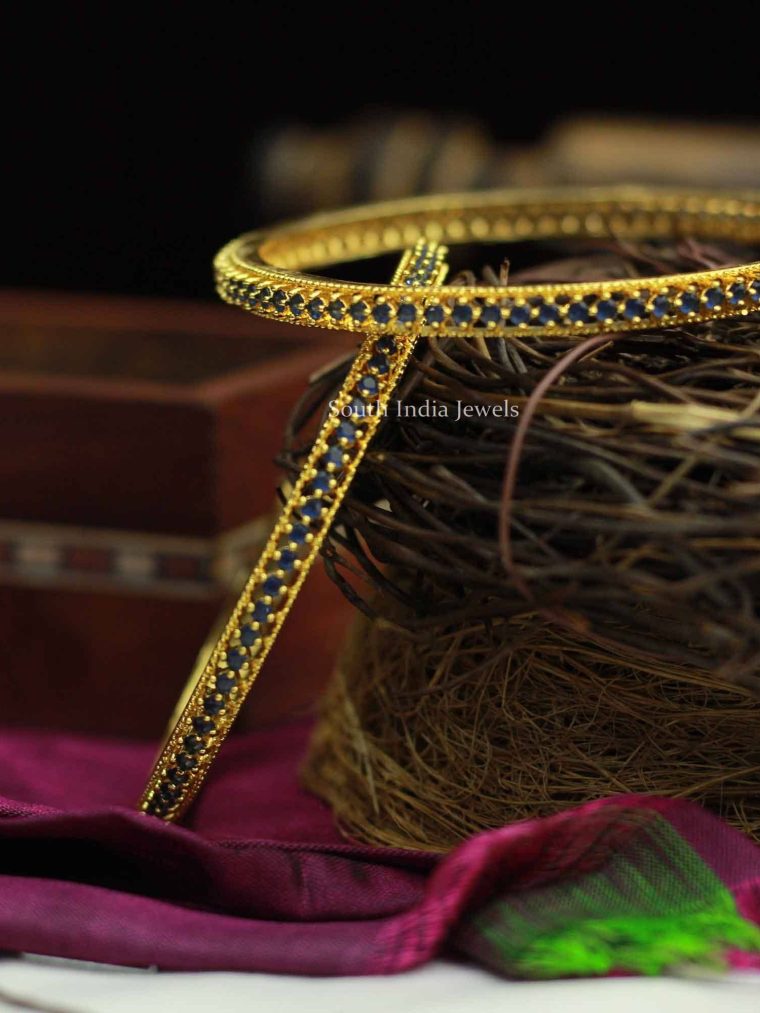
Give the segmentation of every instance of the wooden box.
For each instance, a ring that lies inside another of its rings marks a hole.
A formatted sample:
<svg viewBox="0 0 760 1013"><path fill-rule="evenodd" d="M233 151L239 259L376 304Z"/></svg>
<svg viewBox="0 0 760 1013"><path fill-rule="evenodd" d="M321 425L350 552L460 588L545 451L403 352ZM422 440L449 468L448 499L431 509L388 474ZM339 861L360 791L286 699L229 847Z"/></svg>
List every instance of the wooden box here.
<svg viewBox="0 0 760 1013"><path fill-rule="evenodd" d="M279 471L274 464L287 416L311 372L350 346L351 338L263 322L223 305L8 291L0 296L0 647L3 653L0 708L5 723L59 727L105 734L157 736L234 580L255 556L274 507ZM264 723L309 705L327 676L348 608L322 571L313 573L259 681L246 712L249 722ZM311 645L306 658L298 648L305 639Z"/></svg>

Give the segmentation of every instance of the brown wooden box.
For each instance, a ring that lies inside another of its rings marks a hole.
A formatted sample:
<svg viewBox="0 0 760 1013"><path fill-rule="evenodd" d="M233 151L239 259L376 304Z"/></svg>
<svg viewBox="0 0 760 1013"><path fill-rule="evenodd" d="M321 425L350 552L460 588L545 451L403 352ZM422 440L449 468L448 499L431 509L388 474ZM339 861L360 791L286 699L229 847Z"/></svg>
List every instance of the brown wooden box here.
<svg viewBox="0 0 760 1013"><path fill-rule="evenodd" d="M310 373L350 345L350 338L263 322L228 307L155 300L10 292L0 295L0 644L4 657L0 687L0 712L5 723L53 726L107 734L158 736L225 596L229 575L253 557L272 508L279 474L274 462L288 413ZM252 696L248 719L263 724L311 702L327 675L348 609L321 571L310 578Z"/></svg>

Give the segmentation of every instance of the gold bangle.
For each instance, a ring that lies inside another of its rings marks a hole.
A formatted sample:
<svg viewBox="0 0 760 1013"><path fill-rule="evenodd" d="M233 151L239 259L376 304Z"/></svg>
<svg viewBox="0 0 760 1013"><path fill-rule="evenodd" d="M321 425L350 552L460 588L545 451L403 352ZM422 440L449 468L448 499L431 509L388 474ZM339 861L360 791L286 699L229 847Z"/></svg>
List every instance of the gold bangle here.
<svg viewBox="0 0 760 1013"><path fill-rule="evenodd" d="M592 334L667 325L746 314L760 307L760 261L731 268L640 279L610 280L605 282L503 286L444 286L431 298L402 284L356 284L302 272L407 248L421 238L449 243L518 241L564 238L613 238L631 240L694 237L751 243L760 240L760 196L623 187L603 189L532 191L502 191L401 200L318 215L262 232L247 233L221 249L214 264L220 297L254 313L292 323L368 333L379 329L442 336L509 335L527 331L536 335Z"/></svg>
<svg viewBox="0 0 760 1013"><path fill-rule="evenodd" d="M722 270L647 279L572 284L490 287L442 286L446 271L441 237L454 242L587 236L633 239L695 236L751 242L760 239L760 197L671 192L627 188L601 191L512 192L407 200L318 216L264 233L247 234L219 251L215 264L221 297L269 318L362 332L365 336L335 403L335 413L324 423L253 572L215 644L206 649L183 694L139 805L143 811L169 821L182 816L197 794L316 557L420 335L506 336L518 332L561 335L619 331L748 313L760 305L760 262ZM304 269L407 248L390 285L359 285L296 273Z"/></svg>
<svg viewBox="0 0 760 1013"><path fill-rule="evenodd" d="M408 328L403 335L373 334L365 337L335 402L334 410L323 425L259 559L214 647L206 650L181 699L138 807L145 812L172 822L182 816L197 794L220 746L229 731L316 557L367 447L385 413L391 395L411 355L417 335L415 328ZM445 276L445 247L422 242L403 256L392 282L416 293L424 287L439 286Z"/></svg>

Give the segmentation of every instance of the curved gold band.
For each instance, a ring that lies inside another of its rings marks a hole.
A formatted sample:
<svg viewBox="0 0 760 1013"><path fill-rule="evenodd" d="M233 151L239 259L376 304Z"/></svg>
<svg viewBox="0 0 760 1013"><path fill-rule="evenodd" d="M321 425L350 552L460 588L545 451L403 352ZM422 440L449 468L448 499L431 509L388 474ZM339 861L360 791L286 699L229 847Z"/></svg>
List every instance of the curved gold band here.
<svg viewBox="0 0 760 1013"><path fill-rule="evenodd" d="M601 190L505 191L408 199L318 215L266 231L245 234L223 248L214 260L220 297L252 312L293 323L366 333L389 328L398 333L413 328L418 334L507 336L519 332L547 335L603 333L746 314L760 308L760 262L695 273L602 282L517 286L440 286L432 297L399 284L354 284L304 272L407 248L420 239L450 243L501 242L564 238L667 239L690 237L748 243L760 242L760 194L727 194L626 187Z"/></svg>

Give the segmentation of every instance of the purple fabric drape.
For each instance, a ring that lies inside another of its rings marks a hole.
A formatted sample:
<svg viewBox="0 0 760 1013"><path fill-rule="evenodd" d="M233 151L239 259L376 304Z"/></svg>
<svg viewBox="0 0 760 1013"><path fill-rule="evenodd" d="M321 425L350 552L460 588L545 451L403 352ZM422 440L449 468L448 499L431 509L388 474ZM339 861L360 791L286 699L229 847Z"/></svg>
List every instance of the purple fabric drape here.
<svg viewBox="0 0 760 1013"><path fill-rule="evenodd" d="M590 868L596 860L591 841L614 807L662 814L730 889L743 916L760 924L760 848L689 802L630 797L595 802L547 819L529 821L476 836L445 857L349 844L338 835L328 808L298 787L297 770L311 725L302 721L233 738L225 745L187 826L175 827L138 813L132 808L154 755L151 746L30 731L5 731L0 738L0 948L121 964L186 970L221 969L328 975L390 973L419 965L449 947L463 916L492 894L496 884L502 895L557 878L578 867L579 854ZM760 966L757 956L734 953L736 966Z"/></svg>

